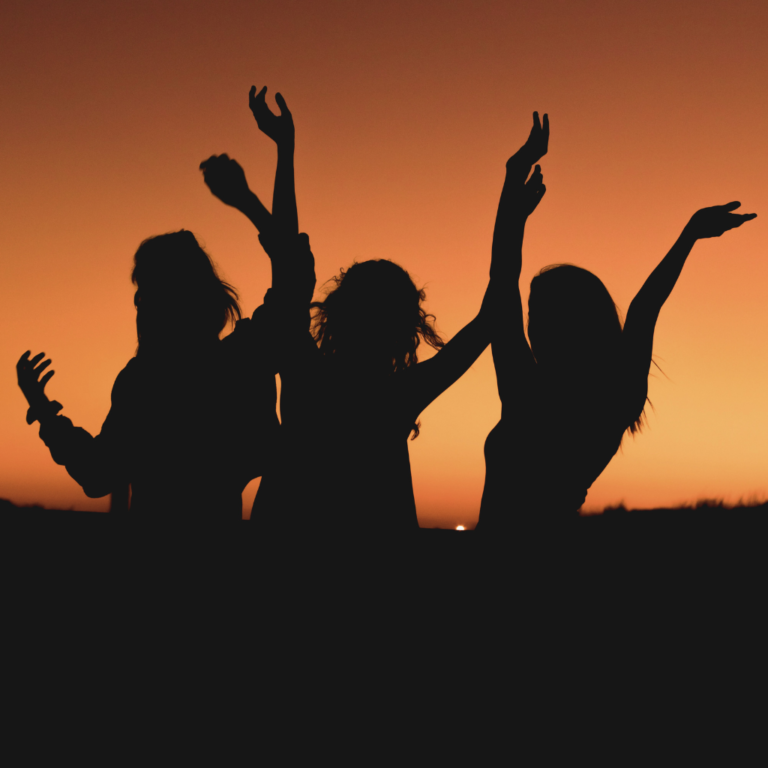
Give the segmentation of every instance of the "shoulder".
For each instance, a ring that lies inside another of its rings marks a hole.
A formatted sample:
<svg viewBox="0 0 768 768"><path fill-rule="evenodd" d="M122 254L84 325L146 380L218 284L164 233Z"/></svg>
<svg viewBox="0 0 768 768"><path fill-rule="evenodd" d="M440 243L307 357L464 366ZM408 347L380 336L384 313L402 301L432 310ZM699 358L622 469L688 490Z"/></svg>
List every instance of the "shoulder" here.
<svg viewBox="0 0 768 768"><path fill-rule="evenodd" d="M118 399L124 394L133 389L141 371L142 365L135 356L127 364L120 372L115 380L112 391L112 400Z"/></svg>

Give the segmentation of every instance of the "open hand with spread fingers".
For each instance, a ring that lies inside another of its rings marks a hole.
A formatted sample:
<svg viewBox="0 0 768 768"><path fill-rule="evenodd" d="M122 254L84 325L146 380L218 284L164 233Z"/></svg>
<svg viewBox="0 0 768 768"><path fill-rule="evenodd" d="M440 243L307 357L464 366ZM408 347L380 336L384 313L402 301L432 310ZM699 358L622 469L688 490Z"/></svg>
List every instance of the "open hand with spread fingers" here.
<svg viewBox="0 0 768 768"><path fill-rule="evenodd" d="M41 353L30 359L31 351L26 351L20 358L16 365L18 383L30 407L39 407L46 404L49 400L44 391L46 385L56 371L50 370L40 379L41 373L52 363L51 359L43 360L45 353Z"/></svg>
<svg viewBox="0 0 768 768"><path fill-rule="evenodd" d="M732 212L741 206L741 202L734 201L730 203L701 209L692 216L686 228L688 233L697 239L719 237L727 231L739 227L745 222L756 218L757 214L753 213L745 214L737 214Z"/></svg>
<svg viewBox="0 0 768 768"><path fill-rule="evenodd" d="M292 146L295 140L295 130L292 115L285 101L280 93L275 93L275 100L280 110L279 115L273 113L266 102L267 87L265 85L257 94L256 87L252 86L249 93L249 105L259 128L263 132L280 146Z"/></svg>
<svg viewBox="0 0 768 768"><path fill-rule="evenodd" d="M226 204L236 208L240 210L252 194L242 168L234 159L230 159L226 153L218 156L214 155L200 163L200 169L203 173L204 181L214 196Z"/></svg>

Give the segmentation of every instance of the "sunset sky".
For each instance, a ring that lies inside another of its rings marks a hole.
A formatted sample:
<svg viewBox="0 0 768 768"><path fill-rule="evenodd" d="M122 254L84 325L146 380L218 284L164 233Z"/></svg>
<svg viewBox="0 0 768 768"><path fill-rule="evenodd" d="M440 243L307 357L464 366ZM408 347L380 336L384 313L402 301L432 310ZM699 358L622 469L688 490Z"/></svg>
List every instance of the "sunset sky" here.
<svg viewBox="0 0 768 768"><path fill-rule="evenodd" d="M0 11L3 164L0 376L0 497L21 503L104 511L108 499L89 500L24 421L26 404L15 380L15 362L24 350L46 351L56 372L46 391L75 423L97 434L108 410L113 379L136 351L135 315L130 277L133 252L147 236L185 228L194 231L252 313L269 285L268 262L248 221L213 198L203 183L197 164L213 153L227 152L244 166L251 187L270 206L276 155L273 143L259 132L247 107L251 84L281 91L293 112L297 129L296 176L301 230L310 233L319 285L356 259L389 258L407 268L426 292L440 331L449 338L476 314L487 282L492 231L506 160L528 136L532 110L550 113L550 152L542 163L548 194L527 227L522 280L524 302L531 277L545 264L568 261L590 269L602 279L623 311L695 210L736 200L758 220L696 247L658 322L654 354L664 372L651 377L649 426L620 452L589 493L587 511L622 502L631 507L668 506L713 496L731 502L768 496L768 148L768 2L733 0L590 0L329 2L325 0L144 2L5 0ZM421 435L410 447L417 506L422 526L475 524L484 477L483 443L501 413L489 350L461 380L423 413ZM248 511L257 487L254 481L244 496Z"/></svg>

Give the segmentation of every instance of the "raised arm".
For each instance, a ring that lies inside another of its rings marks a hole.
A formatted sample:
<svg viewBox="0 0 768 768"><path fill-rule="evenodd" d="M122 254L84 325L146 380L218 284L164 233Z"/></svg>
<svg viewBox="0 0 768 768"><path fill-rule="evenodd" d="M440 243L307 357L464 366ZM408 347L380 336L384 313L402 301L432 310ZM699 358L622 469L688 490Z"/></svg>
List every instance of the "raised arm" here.
<svg viewBox="0 0 768 768"><path fill-rule="evenodd" d="M532 165L544 156L548 150L549 132L548 114L544 115L543 126L539 119L538 113L534 112L532 129L527 141L507 163L507 173L498 208L493 240L491 276L502 284L495 294L500 300L494 302L494 325L492 337L492 352L501 402L515 400L520 394L520 389L532 384L535 363L525 335L523 310L519 282L522 265L522 249L525 226L528 218L538 205L546 191L540 166L536 165L533 174L528 178Z"/></svg>
<svg viewBox="0 0 768 768"><path fill-rule="evenodd" d="M492 246L491 277L479 314L431 359L403 372L397 382L401 397L407 400L415 418L430 403L462 376L490 343L494 340L494 361L498 375L504 376L518 350L511 346L508 332L509 314L521 309L518 282L522 261L521 252L525 222L546 192L539 166L526 183L531 166L546 153L549 134L548 115L544 116L543 126L534 112L534 124L527 142L507 163L507 175L498 210ZM524 333L521 313L520 330L522 343L532 366L533 360Z"/></svg>
<svg viewBox="0 0 768 768"><path fill-rule="evenodd" d="M626 362L632 372L647 376L651 363L655 326L661 309L674 288L689 255L696 241L703 238L719 237L727 231L738 227L755 218L757 214L737 214L733 213L740 205L739 201L728 204L701 209L694 214L673 246L658 266L653 271L633 300L628 310L622 340L622 344Z"/></svg>
<svg viewBox="0 0 768 768"><path fill-rule="evenodd" d="M544 115L543 126L539 119L538 113L534 112L533 117L534 123L526 143L506 163L506 176L499 203L493 236L491 274L506 279L518 279L522 268L522 247L525 223L545 192L539 166L531 180L527 182L532 167L548 152L549 126L548 114Z"/></svg>
<svg viewBox="0 0 768 768"><path fill-rule="evenodd" d="M278 152L277 166L273 199L273 207L274 225L277 231L287 237L294 237L299 233L294 171L295 130L292 115L280 92L274 95L280 111L279 115L274 114L266 103L266 85L257 94L256 87L252 86L249 95L249 105L260 130L276 143Z"/></svg>

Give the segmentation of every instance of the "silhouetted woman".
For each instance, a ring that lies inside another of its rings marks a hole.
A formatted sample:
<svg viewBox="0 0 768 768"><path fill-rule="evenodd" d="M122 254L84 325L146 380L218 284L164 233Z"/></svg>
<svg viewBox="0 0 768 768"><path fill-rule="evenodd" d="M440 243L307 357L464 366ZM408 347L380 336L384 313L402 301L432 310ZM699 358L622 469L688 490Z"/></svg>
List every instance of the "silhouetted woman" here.
<svg viewBox="0 0 768 768"><path fill-rule="evenodd" d="M617 308L603 283L593 273L572 265L556 265L543 269L531 282L527 342L519 289L524 228L527 217L545 192L539 165L526 183L532 167L547 151L549 126L546 114L543 127L534 112L534 125L527 143L507 162L507 173L494 234L494 264L502 263L502 253L510 260L505 263L508 301L499 305L492 346L503 417L489 435L485 444L486 478L478 528L487 532L498 531L523 520L554 521L574 517L586 498L587 492L617 451L625 432L638 430L645 407L654 331L659 312L672 290L696 239L716 237L756 216L733 214L739 203L703 209L695 213L668 254L656 268L631 303L623 329Z"/></svg>
<svg viewBox="0 0 768 768"><path fill-rule="evenodd" d="M410 434L418 435L418 414L469 368L491 340L487 298L480 313L447 344L443 344L423 306L425 296L403 268L386 259L356 263L333 279L333 287L323 301L312 304L315 314L310 333L309 314L315 267L306 236L296 235L297 225L276 226L259 237L273 263L273 289L264 305L279 331L278 369L281 380L282 451L271 472L264 476L255 502L252 519L291 528L337 531L414 530L418 528L407 441ZM259 127L278 143L278 177L281 151L293 153L293 123L280 130L281 118L271 114L261 98L253 107ZM440 351L430 359L419 363L418 352L422 342ZM277 180L273 217L278 220ZM287 112L280 99L281 113ZM254 215L244 211L257 224Z"/></svg>
<svg viewBox="0 0 768 768"><path fill-rule="evenodd" d="M189 520L242 519L242 490L250 480L261 475L269 455L273 452L277 427L275 374L269 343L261 331L262 317L257 309L253 319L242 319L235 289L219 278L214 266L191 232L183 230L146 239L135 253L133 274L138 342L137 354L117 376L112 392L112 405L99 435L94 437L58 412L62 406L47 399L43 389L54 371L40 375L51 361L25 353L17 364L18 381L29 403L28 422L40 421L40 434L57 464L63 464L89 497L100 497L131 486L131 514L154 520ZM220 334L230 322L236 323L234 331L220 340Z"/></svg>

